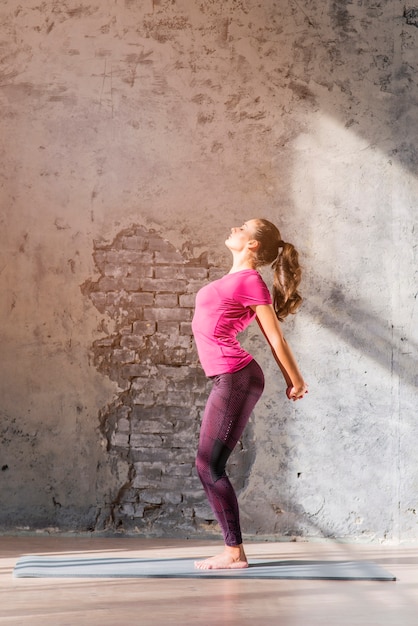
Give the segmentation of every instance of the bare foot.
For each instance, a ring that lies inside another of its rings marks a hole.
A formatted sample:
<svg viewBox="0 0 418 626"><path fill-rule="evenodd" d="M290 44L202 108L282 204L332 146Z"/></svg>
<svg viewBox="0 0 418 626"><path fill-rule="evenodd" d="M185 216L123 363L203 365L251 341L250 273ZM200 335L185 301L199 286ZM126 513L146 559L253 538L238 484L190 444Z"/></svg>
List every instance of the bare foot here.
<svg viewBox="0 0 418 626"><path fill-rule="evenodd" d="M248 567L248 562L242 544L239 546L226 546L223 552L216 556L200 561L195 561L195 567L202 570L217 569L240 569Z"/></svg>

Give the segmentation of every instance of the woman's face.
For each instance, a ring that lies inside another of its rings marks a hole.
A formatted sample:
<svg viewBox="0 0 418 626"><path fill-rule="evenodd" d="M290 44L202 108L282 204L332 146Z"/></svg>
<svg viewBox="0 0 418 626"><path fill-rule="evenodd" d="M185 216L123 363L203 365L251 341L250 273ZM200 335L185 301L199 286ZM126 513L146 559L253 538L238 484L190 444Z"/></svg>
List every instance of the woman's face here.
<svg viewBox="0 0 418 626"><path fill-rule="evenodd" d="M243 250L249 242L254 240L254 233L256 225L254 220L249 220L239 227L234 227L231 229L231 233L225 242L226 245L230 250L239 251Z"/></svg>

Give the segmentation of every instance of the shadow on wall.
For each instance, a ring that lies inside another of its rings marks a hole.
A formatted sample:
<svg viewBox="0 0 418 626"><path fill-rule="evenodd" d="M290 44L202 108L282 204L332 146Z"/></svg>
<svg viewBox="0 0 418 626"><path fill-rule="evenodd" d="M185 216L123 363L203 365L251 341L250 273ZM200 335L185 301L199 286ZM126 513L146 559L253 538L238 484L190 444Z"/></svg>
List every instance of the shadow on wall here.
<svg viewBox="0 0 418 626"><path fill-rule="evenodd" d="M408 337L399 333L390 322L377 317L368 310L366 304L363 306L348 299L340 285L329 283L320 282L314 279L310 287L310 295L304 303L304 313L310 315L317 324L328 329L346 344L350 345L363 355L374 360L380 367L392 375L399 377L403 382L415 390L418 385L418 373L416 365L418 361L418 346Z"/></svg>

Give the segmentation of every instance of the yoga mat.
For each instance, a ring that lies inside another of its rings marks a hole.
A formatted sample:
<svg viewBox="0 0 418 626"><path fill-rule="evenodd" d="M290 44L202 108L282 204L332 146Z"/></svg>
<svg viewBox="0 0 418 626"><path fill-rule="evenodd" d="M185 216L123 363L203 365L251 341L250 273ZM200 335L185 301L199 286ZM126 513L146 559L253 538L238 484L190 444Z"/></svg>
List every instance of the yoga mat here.
<svg viewBox="0 0 418 626"><path fill-rule="evenodd" d="M195 569L194 562L199 559L180 558L164 559L122 558L115 557L100 558L32 556L23 556L17 561L13 574L15 578L29 577L36 578L217 578L252 579L300 579L393 581L397 579L391 574L372 562L360 561L346 561L252 560L248 568L231 570L203 570Z"/></svg>

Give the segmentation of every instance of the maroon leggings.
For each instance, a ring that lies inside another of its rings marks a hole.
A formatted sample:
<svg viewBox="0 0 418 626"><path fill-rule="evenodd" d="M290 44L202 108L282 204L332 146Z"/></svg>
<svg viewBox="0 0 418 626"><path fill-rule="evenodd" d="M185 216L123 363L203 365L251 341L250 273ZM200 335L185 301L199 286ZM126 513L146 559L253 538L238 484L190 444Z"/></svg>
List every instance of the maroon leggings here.
<svg viewBox="0 0 418 626"><path fill-rule="evenodd" d="M239 546L242 542L238 505L235 492L225 472L226 463L231 453L241 436L255 405L263 392L264 384L263 371L254 359L246 366L237 372L222 374L212 377L214 384L208 399L202 421L198 451L196 461L196 468L211 507L221 527L226 546Z"/></svg>

